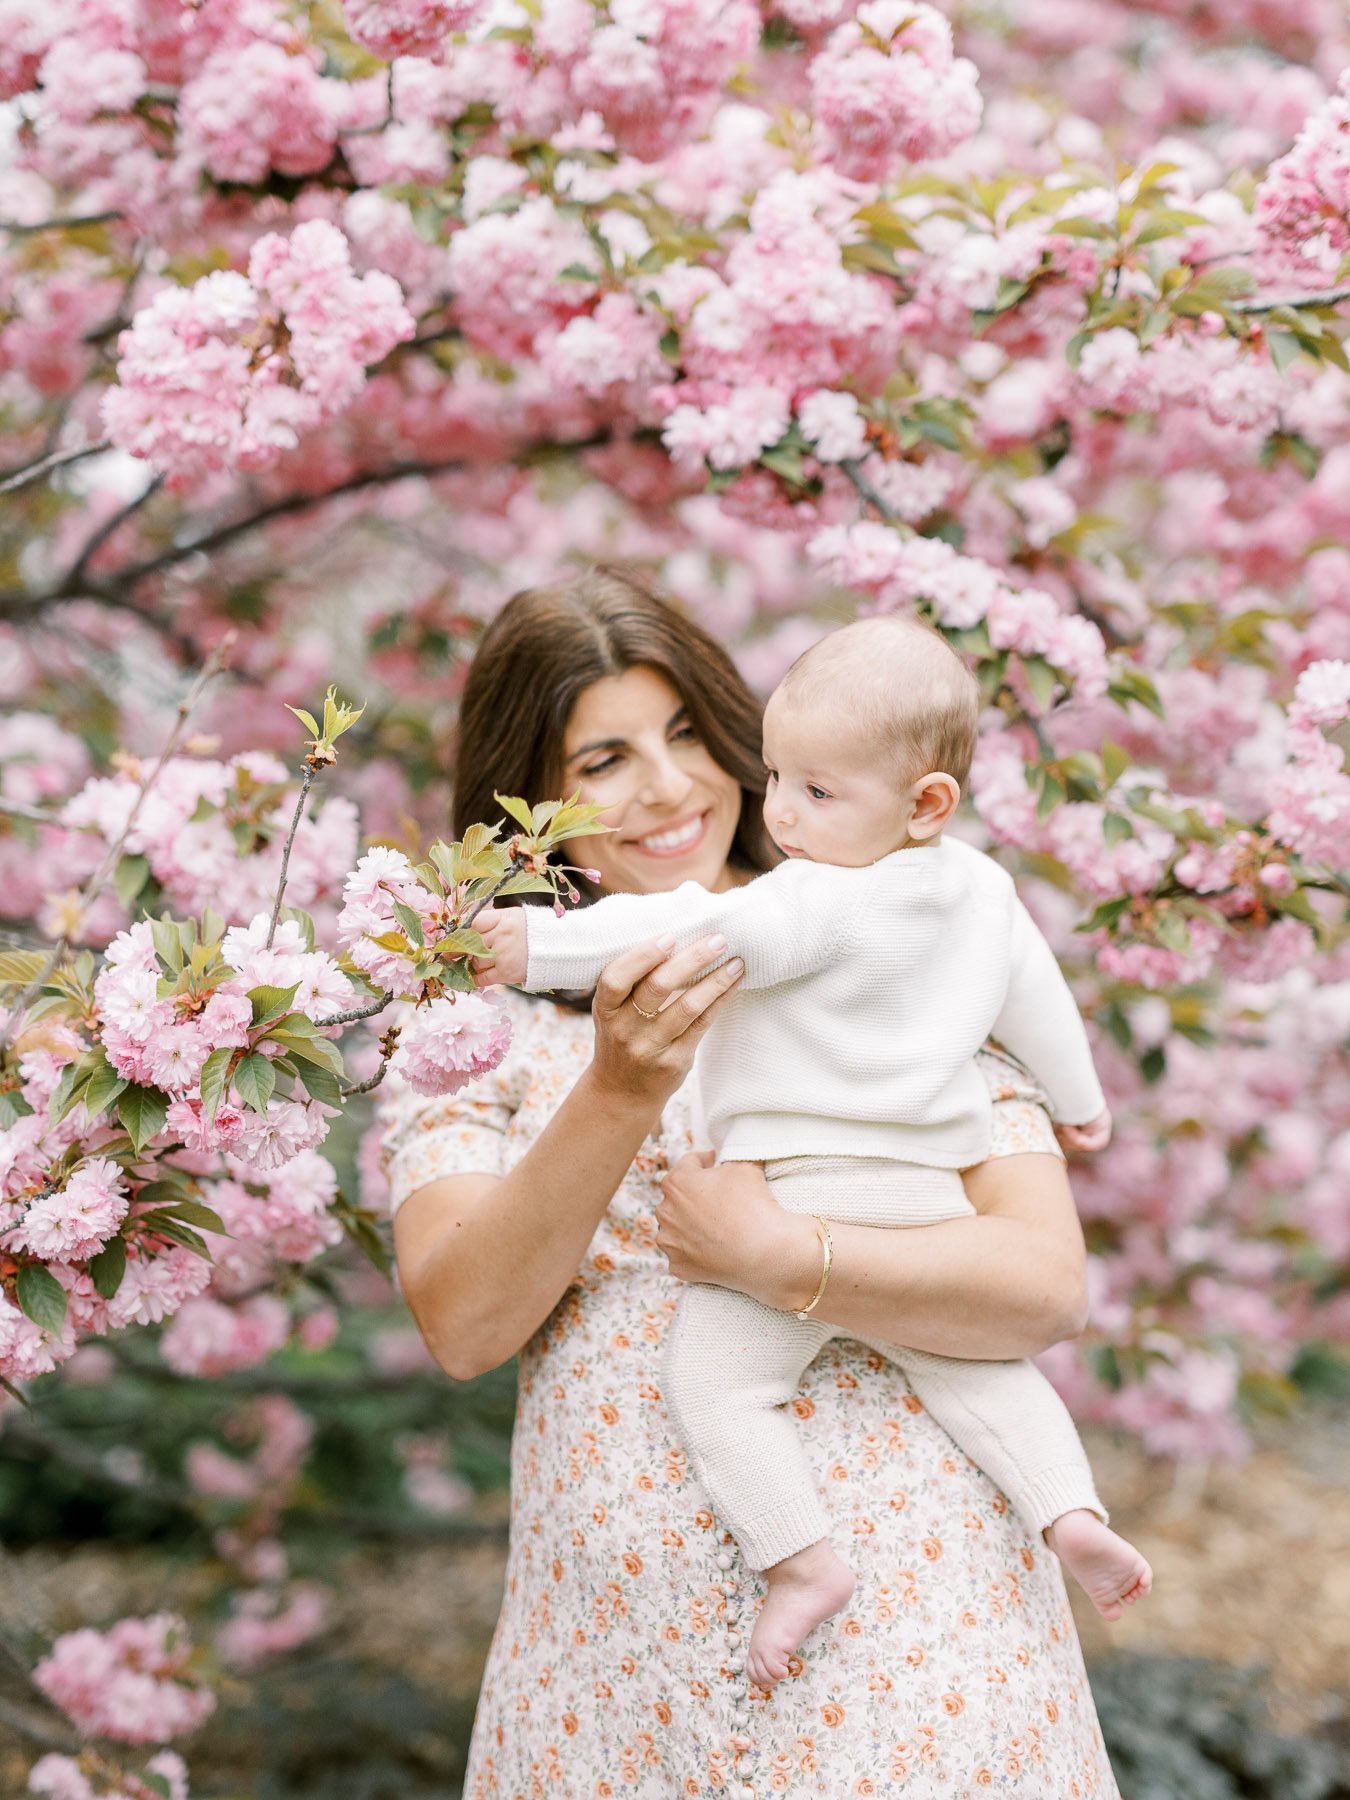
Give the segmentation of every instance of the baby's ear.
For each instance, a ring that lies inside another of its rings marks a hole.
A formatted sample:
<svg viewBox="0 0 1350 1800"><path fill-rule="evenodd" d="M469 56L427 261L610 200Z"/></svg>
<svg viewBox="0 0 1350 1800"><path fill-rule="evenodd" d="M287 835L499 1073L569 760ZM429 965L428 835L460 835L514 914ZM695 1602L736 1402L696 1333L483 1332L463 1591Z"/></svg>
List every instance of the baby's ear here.
<svg viewBox="0 0 1350 1800"><path fill-rule="evenodd" d="M933 771L917 779L913 787L915 802L908 829L909 837L921 841L936 836L943 830L957 809L961 796L961 789L954 777L944 771Z"/></svg>

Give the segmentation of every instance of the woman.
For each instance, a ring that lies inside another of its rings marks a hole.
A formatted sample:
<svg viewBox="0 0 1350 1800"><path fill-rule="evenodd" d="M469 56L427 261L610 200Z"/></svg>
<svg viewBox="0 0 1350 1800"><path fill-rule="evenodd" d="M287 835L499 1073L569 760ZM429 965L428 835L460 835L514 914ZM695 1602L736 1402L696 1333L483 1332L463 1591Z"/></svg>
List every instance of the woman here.
<svg viewBox="0 0 1350 1800"><path fill-rule="evenodd" d="M802 1307L820 1278L820 1249L810 1220L780 1213L754 1165L711 1169L691 1154L685 1076L713 1010L740 974L734 962L699 980L714 945L668 954L659 944L614 959L596 992L593 1011L509 995L516 1040L499 1070L457 1097L432 1102L394 1091L384 1104L401 1284L430 1348L450 1375L465 1379L520 1352L520 1396L512 1459L512 1534L503 1611L490 1653L470 1754L465 1800L548 1794L591 1797L937 1795L1115 1796L1057 1563L921 1408L894 1367L849 1338L835 1341L810 1369L794 1407L834 1525L860 1575L854 1602L813 1636L771 1696L749 1690L742 1670L755 1586L690 1473L661 1403L660 1352L681 1279L720 1282L777 1306ZM488 631L465 688L457 784L457 830L497 814L494 790L540 799L575 791L605 807L611 833L585 842L605 890L667 890L690 878L716 889L764 871L773 853L762 829L758 707L718 645L622 573L602 569L561 587L517 594ZM817 1312L840 1327L955 1356L1019 1358L1081 1328L1083 1248L1052 1130L1020 1070L989 1056L996 1112L995 1155L968 1179L972 1216L903 1232L835 1227L834 1270Z"/></svg>

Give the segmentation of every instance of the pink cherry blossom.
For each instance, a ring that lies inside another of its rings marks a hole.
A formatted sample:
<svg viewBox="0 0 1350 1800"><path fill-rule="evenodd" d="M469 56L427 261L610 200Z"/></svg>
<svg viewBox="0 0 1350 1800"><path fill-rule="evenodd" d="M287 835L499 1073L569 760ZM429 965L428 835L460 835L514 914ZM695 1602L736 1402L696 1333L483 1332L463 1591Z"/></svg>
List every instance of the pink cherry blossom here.
<svg viewBox="0 0 1350 1800"><path fill-rule="evenodd" d="M454 1093L498 1065L512 1042L509 1016L488 998L478 994L461 994L436 1000L417 1010L402 1028L398 1046L390 1064L391 1072L401 1077L416 1092L432 1096Z"/></svg>
<svg viewBox="0 0 1350 1800"><path fill-rule="evenodd" d="M215 1710L215 1697L191 1672L192 1645L183 1620L167 1612L143 1618L124 1618L104 1634L87 1627L61 1635L33 1673L38 1687L84 1731L130 1743L161 1742L196 1728Z"/></svg>

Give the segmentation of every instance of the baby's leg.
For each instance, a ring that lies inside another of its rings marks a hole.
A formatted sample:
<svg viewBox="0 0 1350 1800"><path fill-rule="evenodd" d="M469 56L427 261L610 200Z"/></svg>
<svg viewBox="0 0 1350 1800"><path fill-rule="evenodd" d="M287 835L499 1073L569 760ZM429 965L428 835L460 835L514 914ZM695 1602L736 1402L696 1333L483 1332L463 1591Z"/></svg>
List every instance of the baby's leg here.
<svg viewBox="0 0 1350 1800"><path fill-rule="evenodd" d="M964 1451L1001 1488L1028 1524L1041 1533L1105 1618L1113 1619L1150 1590L1152 1577L1148 1563L1134 1547L1109 1528L1083 1447L1065 1406L1047 1379L1029 1362L967 1361L878 1344L874 1346L900 1365L921 1402Z"/></svg>
<svg viewBox="0 0 1350 1800"><path fill-rule="evenodd" d="M770 1593L755 1625L747 1660L751 1680L767 1687L787 1673L788 1660L815 1626L841 1609L853 1591L854 1576L832 1548L815 1481L787 1408L809 1363L833 1328L769 1308L741 1293L695 1284L683 1292L667 1351L663 1385L672 1420L722 1524L734 1534L750 1566L765 1571Z"/></svg>

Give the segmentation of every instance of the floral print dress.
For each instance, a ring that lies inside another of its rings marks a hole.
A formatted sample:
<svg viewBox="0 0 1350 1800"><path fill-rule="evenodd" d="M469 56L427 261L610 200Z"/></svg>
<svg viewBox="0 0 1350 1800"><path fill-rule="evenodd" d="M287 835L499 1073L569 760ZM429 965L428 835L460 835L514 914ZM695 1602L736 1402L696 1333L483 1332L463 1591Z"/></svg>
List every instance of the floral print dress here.
<svg viewBox="0 0 1350 1800"><path fill-rule="evenodd" d="M661 1396L661 1352L680 1289L655 1244L658 1180L690 1145L687 1092L674 1097L616 1193L571 1286L519 1358L519 1402L512 1447L511 1534L503 1608L489 1654L470 1752L464 1800L670 1800L674 1797L951 1800L995 1792L1042 1800L1117 1800L1057 1560L1027 1531L996 1489L924 1412L897 1369L855 1341L834 1340L807 1371L793 1409L840 1547L860 1577L849 1607L815 1631L771 1696L747 1686L745 1644L763 1586L719 1527L672 1431ZM499 1069L458 1096L428 1100L394 1087L382 1105L392 1207L423 1184L454 1173L505 1171L526 1152L592 1056L590 1018L509 994L516 1038ZM1017 1066L983 1056L996 1101L996 1153L1056 1149L1047 1119Z"/></svg>

